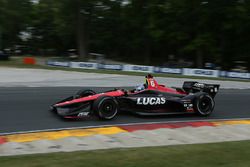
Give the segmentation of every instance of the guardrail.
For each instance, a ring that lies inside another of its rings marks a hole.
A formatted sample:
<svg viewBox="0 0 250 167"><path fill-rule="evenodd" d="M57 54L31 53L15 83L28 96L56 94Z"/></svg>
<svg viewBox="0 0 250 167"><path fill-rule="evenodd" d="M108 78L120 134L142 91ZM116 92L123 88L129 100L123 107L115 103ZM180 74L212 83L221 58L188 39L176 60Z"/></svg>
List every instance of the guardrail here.
<svg viewBox="0 0 250 167"><path fill-rule="evenodd" d="M103 64L88 62L64 62L49 60L48 62L47 60L47 65L53 66L57 66L73 68L90 69L104 69L108 70L127 71L134 72L155 73L159 73L176 74L190 76L215 77L214 78L220 77L229 78L231 78L250 79L250 73L233 72L227 71L213 70L207 69L203 69L183 68L169 68L154 66L133 65L127 64L123 65L119 64Z"/></svg>

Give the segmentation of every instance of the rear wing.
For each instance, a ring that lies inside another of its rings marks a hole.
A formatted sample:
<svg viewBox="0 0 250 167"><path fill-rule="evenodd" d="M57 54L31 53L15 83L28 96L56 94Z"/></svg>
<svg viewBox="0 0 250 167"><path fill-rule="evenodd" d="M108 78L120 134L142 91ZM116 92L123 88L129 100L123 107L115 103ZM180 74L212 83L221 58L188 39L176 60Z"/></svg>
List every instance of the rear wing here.
<svg viewBox="0 0 250 167"><path fill-rule="evenodd" d="M183 89L187 92L189 93L204 92L208 93L210 96L214 98L216 94L217 94L220 87L220 85L218 84L208 84L202 83L191 81L185 81L183 85Z"/></svg>

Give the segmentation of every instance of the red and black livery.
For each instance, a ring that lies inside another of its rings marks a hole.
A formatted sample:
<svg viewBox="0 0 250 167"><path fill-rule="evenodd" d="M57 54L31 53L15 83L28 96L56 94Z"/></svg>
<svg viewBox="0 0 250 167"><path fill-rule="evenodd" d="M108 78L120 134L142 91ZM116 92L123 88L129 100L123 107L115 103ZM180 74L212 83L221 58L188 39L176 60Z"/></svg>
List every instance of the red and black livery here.
<svg viewBox="0 0 250 167"><path fill-rule="evenodd" d="M136 89L131 90L117 89L112 90L102 93L96 93L91 90L81 90L74 95L56 103L51 106L51 110L64 118L80 118L93 115L105 120L109 120L112 119L118 115L119 111L132 112L141 115L164 115L173 114L196 113L202 116L208 116L213 112L215 104L214 98L218 91L220 85L212 84L207 84L196 82L185 81L182 88L172 88L160 85L150 74L146 76L146 81L143 85L143 89Z"/></svg>

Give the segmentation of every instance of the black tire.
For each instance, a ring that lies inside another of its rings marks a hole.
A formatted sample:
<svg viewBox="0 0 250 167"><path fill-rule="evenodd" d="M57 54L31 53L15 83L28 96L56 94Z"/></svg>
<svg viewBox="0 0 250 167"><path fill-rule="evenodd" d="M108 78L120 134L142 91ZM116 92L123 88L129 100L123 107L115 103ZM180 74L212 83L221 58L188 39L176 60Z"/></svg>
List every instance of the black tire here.
<svg viewBox="0 0 250 167"><path fill-rule="evenodd" d="M79 91L75 94L74 99L75 99L88 96L96 94L96 92L92 90L81 90Z"/></svg>
<svg viewBox="0 0 250 167"><path fill-rule="evenodd" d="M117 115L118 111L118 103L115 98L108 96L102 96L100 97L94 101L93 106L93 110L96 116L103 120L110 120L114 118Z"/></svg>
<svg viewBox="0 0 250 167"><path fill-rule="evenodd" d="M197 114L201 115L202 116L207 116L211 114L213 112L215 104L214 99L207 93L203 92L195 93L196 97L194 104L194 108Z"/></svg>

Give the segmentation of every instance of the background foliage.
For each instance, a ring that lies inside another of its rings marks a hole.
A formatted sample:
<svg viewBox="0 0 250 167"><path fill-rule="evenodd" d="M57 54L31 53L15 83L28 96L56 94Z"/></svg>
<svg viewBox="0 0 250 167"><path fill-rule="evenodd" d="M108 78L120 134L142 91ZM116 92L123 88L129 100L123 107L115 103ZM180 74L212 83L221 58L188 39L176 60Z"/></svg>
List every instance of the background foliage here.
<svg viewBox="0 0 250 167"><path fill-rule="evenodd" d="M1 48L12 48L17 45L27 46L29 54L44 55L49 51L56 55L64 55L68 49L76 48L80 51L82 58L86 58L88 52L102 53L113 59L142 64L161 65L173 59L188 61L193 61L195 67L200 67L206 62L210 62L215 63L225 69L228 69L233 66L233 62L239 60L248 62L248 66L250 66L250 0L137 0L40 0L38 4L27 0L0 0L0 36ZM20 32L25 32L32 35L25 40L20 40Z"/></svg>

